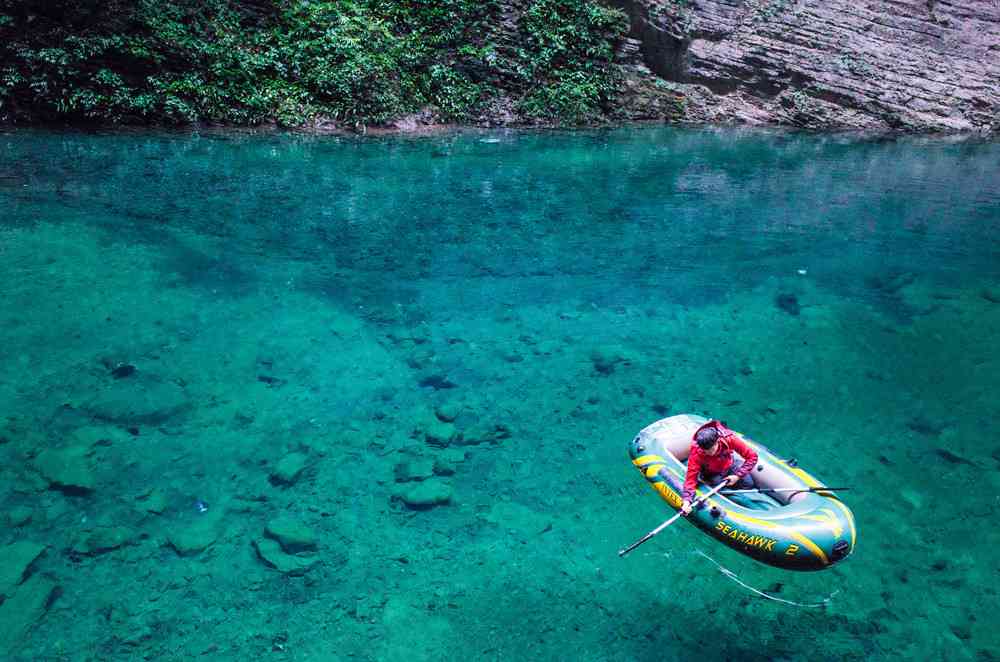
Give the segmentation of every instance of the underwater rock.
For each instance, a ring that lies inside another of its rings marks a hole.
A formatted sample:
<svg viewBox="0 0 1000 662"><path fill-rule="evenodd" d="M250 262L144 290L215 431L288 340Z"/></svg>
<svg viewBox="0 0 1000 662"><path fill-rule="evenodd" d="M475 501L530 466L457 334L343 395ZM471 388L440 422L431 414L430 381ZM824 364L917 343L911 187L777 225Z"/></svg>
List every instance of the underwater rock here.
<svg viewBox="0 0 1000 662"><path fill-rule="evenodd" d="M156 514L161 514L166 510L167 504L167 498L160 489L154 488L135 498L138 502L137 509L141 511Z"/></svg>
<svg viewBox="0 0 1000 662"><path fill-rule="evenodd" d="M656 402L651 405L650 409L657 415L661 417L665 417L673 410L670 405L660 402Z"/></svg>
<svg viewBox="0 0 1000 662"><path fill-rule="evenodd" d="M412 435L401 429L391 430L387 439L382 440L382 447L378 454L383 456L395 453L418 453L424 449L421 443L422 439L417 439L418 436L423 437L417 429Z"/></svg>
<svg viewBox="0 0 1000 662"><path fill-rule="evenodd" d="M904 501L910 505L915 510L920 511L924 506L924 500L922 495L915 490L908 488L904 488L900 490L900 495Z"/></svg>
<svg viewBox="0 0 1000 662"><path fill-rule="evenodd" d="M292 485L296 482L307 465L308 457L306 454L299 452L293 452L284 456L275 466L270 476L270 483L278 485Z"/></svg>
<svg viewBox="0 0 1000 662"><path fill-rule="evenodd" d="M431 420L425 421L423 425L422 430L425 442L429 445L439 447L446 447L456 438L456 427L451 423L441 421L435 417Z"/></svg>
<svg viewBox="0 0 1000 662"><path fill-rule="evenodd" d="M317 536L310 528L298 521L287 517L280 517L269 521L265 528L265 536L278 542L285 553L294 554L306 551L314 551L317 547Z"/></svg>
<svg viewBox="0 0 1000 662"><path fill-rule="evenodd" d="M961 465L978 466L975 463L944 448L935 448L934 450L937 455L950 463Z"/></svg>
<svg viewBox="0 0 1000 662"><path fill-rule="evenodd" d="M424 480L433 476L435 465L434 461L426 458L405 460L397 464L394 471L396 482L402 482L419 481Z"/></svg>
<svg viewBox="0 0 1000 662"><path fill-rule="evenodd" d="M446 476L452 475L456 472L458 464L465 461L466 457L466 452L459 449L446 449L435 458L433 468L433 473L437 475Z"/></svg>
<svg viewBox="0 0 1000 662"><path fill-rule="evenodd" d="M606 376L612 374L616 369L619 364L629 365L630 361L629 357L623 352L616 348L608 348L606 349L596 349L591 352L590 359L594 369L598 374Z"/></svg>
<svg viewBox="0 0 1000 662"><path fill-rule="evenodd" d="M510 437L510 430L504 423L498 423L478 422L462 432L462 435L453 441L457 445L477 445L485 443L498 443L502 440Z"/></svg>
<svg viewBox="0 0 1000 662"><path fill-rule="evenodd" d="M454 400L449 400L435 407L435 414L440 421L449 423L455 421L462 409L462 403Z"/></svg>
<svg viewBox="0 0 1000 662"><path fill-rule="evenodd" d="M521 353L515 350L502 350L498 352L498 354L502 360L508 363L523 363L526 357Z"/></svg>
<svg viewBox="0 0 1000 662"><path fill-rule="evenodd" d="M435 373L424 376L420 379L418 383L421 388L431 388L435 390L452 389L457 387L457 384L453 382L444 374Z"/></svg>
<svg viewBox="0 0 1000 662"><path fill-rule="evenodd" d="M949 626L952 632L958 639L962 641L963 645L968 645L968 643L972 638L972 632L971 628L968 624L962 623L960 624L952 624Z"/></svg>
<svg viewBox="0 0 1000 662"><path fill-rule="evenodd" d="M117 549L128 543L134 536L134 532L126 527L115 526L113 527L98 527L84 531L78 535L72 544L71 551L76 554L94 556Z"/></svg>
<svg viewBox="0 0 1000 662"><path fill-rule="evenodd" d="M775 299L775 305L781 310L793 316L799 316L801 309L797 296L795 294L787 293L779 293Z"/></svg>
<svg viewBox="0 0 1000 662"><path fill-rule="evenodd" d="M863 278L867 287L889 294L895 294L905 287L914 283L916 276L908 272L898 272L890 274L885 274L873 275Z"/></svg>
<svg viewBox="0 0 1000 662"><path fill-rule="evenodd" d="M113 368L109 374L116 379L121 379L129 377L135 374L136 370L137 370L135 365L125 363L127 364L121 364Z"/></svg>
<svg viewBox="0 0 1000 662"><path fill-rule="evenodd" d="M69 434L75 445L91 448L95 446L109 446L119 443L126 443L131 441L133 437L124 429L108 425L90 425L76 428Z"/></svg>
<svg viewBox="0 0 1000 662"><path fill-rule="evenodd" d="M148 376L142 379L116 380L84 405L84 409L95 418L127 425L142 424L157 424L162 423L182 413L191 406L184 388L174 382L161 380Z"/></svg>
<svg viewBox="0 0 1000 662"><path fill-rule="evenodd" d="M260 559L267 565L285 574L295 576L304 574L313 568L319 562L319 558L315 556L304 556L285 553L277 541L269 538L261 538L253 543Z"/></svg>
<svg viewBox="0 0 1000 662"><path fill-rule="evenodd" d="M264 374L259 374L257 377L257 381L263 383L270 388L278 388L287 384L287 380Z"/></svg>
<svg viewBox="0 0 1000 662"><path fill-rule="evenodd" d="M774 415L786 412L792 408L788 401L780 400L782 401L770 401L765 405L764 413Z"/></svg>
<svg viewBox="0 0 1000 662"><path fill-rule="evenodd" d="M550 339L546 339L533 346L532 353L537 356L550 356L563 353L566 347L560 340Z"/></svg>
<svg viewBox="0 0 1000 662"><path fill-rule="evenodd" d="M16 593L0 606L0 646L11 646L21 639L34 624L43 617L59 590L58 584L47 577L34 576L17 588Z"/></svg>
<svg viewBox="0 0 1000 662"><path fill-rule="evenodd" d="M171 532L168 537L167 542L181 557L195 556L214 544L218 537L215 519L205 519L182 529Z"/></svg>
<svg viewBox="0 0 1000 662"><path fill-rule="evenodd" d="M25 506L15 506L8 511L6 519L6 525L10 528L17 528L29 523L33 516L33 511L29 508Z"/></svg>
<svg viewBox="0 0 1000 662"><path fill-rule="evenodd" d="M421 370L434 361L436 357L436 353L431 348L422 348L411 352L407 357L406 362L408 366L416 370Z"/></svg>
<svg viewBox="0 0 1000 662"><path fill-rule="evenodd" d="M15 589L25 578L26 572L34 561L43 553L47 546L42 544L26 541L19 541L0 548L0 598L13 595Z"/></svg>
<svg viewBox="0 0 1000 662"><path fill-rule="evenodd" d="M432 478L417 483L412 487L402 492L399 496L407 507L417 510L424 510L449 503L453 493L452 487L440 479Z"/></svg>
<svg viewBox="0 0 1000 662"><path fill-rule="evenodd" d="M51 488L57 489L69 494L80 495L89 493L95 489L96 481L90 466L88 456L90 448L82 446L74 446L61 449L49 449L41 452L34 460L34 466L38 471L48 482Z"/></svg>
<svg viewBox="0 0 1000 662"><path fill-rule="evenodd" d="M906 427L922 435L930 437L939 437L951 424L950 422L940 419L928 417L922 414L918 414L909 418L906 422Z"/></svg>

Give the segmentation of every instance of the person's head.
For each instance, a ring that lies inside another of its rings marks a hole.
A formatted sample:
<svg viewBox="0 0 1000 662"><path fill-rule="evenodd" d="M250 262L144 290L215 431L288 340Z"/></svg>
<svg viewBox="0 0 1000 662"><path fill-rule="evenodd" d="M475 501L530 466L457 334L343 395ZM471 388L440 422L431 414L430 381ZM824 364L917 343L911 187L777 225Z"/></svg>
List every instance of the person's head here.
<svg viewBox="0 0 1000 662"><path fill-rule="evenodd" d="M695 441L699 447L703 450L711 452L718 442L719 434L718 430L713 427L708 427L698 430L695 436Z"/></svg>

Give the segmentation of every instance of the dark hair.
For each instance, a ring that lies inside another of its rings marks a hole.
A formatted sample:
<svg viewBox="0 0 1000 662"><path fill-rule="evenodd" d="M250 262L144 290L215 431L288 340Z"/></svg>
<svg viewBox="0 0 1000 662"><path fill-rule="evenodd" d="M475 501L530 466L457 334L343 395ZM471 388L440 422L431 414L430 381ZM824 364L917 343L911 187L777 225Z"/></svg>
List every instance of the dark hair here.
<svg viewBox="0 0 1000 662"><path fill-rule="evenodd" d="M700 448L706 450L714 445L720 436L717 429L713 427L709 427L698 430L695 436L695 440Z"/></svg>

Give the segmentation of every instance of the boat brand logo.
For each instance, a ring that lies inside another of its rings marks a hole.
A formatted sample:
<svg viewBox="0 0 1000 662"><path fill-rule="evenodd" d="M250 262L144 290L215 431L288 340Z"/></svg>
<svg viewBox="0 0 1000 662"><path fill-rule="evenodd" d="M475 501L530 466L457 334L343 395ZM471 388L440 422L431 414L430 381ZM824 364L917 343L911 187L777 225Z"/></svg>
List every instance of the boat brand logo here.
<svg viewBox="0 0 1000 662"><path fill-rule="evenodd" d="M774 551L774 546L777 540L758 535L753 535L735 527L730 526L723 521L719 521L715 528L724 535L750 547L754 547L759 548L765 551Z"/></svg>

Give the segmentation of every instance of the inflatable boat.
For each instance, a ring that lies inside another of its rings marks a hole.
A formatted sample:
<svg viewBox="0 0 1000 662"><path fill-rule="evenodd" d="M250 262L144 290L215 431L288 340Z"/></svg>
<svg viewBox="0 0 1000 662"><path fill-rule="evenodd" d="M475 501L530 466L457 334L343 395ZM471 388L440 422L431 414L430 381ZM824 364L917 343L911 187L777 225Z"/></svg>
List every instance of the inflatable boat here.
<svg viewBox="0 0 1000 662"><path fill-rule="evenodd" d="M752 473L758 491L727 495L723 492L709 496L685 518L706 533L729 547L768 565L791 570L811 571L825 569L849 556L856 545L856 529L853 514L834 492L822 490L823 484L798 466L795 461L782 459L758 442L735 433L758 453L758 462ZM629 444L631 460L658 494L675 510L680 510L687 461L694 432L709 420L699 416L683 414L662 419L644 428ZM696 498L705 496L711 488L699 483Z"/></svg>

